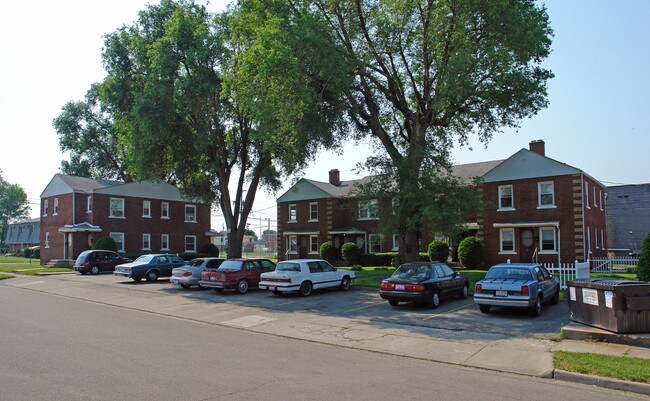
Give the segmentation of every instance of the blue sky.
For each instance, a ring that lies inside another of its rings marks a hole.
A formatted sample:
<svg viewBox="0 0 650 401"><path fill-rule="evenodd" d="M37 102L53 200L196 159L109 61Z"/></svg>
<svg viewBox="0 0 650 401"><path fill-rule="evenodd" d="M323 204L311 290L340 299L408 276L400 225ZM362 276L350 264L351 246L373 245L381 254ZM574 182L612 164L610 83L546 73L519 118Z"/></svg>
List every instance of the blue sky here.
<svg viewBox="0 0 650 401"><path fill-rule="evenodd" d="M468 163L507 158L534 139L544 139L547 156L581 169L607 185L645 183L650 182L650 99L650 1L553 0L546 3L554 33L552 52L545 65L556 74L548 87L550 106L524 122L518 130L509 129L495 135L487 148L473 139L468 147L453 150L455 163ZM103 78L104 72L101 66L102 35L133 21L147 2L140 0L114 0L110 2L87 0L33 1L27 10L25 3L0 0L0 50L4 56L0 68L0 167L4 180L22 185L32 202L33 216L37 215L39 196L66 156L60 153L56 134L50 124L67 101L82 99L90 84ZM352 170L368 154L367 145L347 144L342 155L323 153L303 174L308 178L326 182L330 168L339 168L343 180L359 178ZM261 193L255 205L251 228L258 229L260 219L275 218L275 198L281 194ZM214 11L221 9L224 3L212 1L209 8ZM215 216L214 228L222 228L219 219Z"/></svg>

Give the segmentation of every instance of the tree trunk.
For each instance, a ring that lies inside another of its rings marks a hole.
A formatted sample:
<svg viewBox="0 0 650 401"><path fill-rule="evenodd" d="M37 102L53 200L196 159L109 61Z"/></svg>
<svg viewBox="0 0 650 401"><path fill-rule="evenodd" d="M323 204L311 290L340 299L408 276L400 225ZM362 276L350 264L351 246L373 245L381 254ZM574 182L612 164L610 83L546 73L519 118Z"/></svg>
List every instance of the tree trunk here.
<svg viewBox="0 0 650 401"><path fill-rule="evenodd" d="M227 234L227 258L241 258L243 249L243 231L240 232L239 230L231 228Z"/></svg>
<svg viewBox="0 0 650 401"><path fill-rule="evenodd" d="M398 237L400 258L400 263L404 263L415 262L419 261L419 237L417 231L413 229L407 228L402 228Z"/></svg>

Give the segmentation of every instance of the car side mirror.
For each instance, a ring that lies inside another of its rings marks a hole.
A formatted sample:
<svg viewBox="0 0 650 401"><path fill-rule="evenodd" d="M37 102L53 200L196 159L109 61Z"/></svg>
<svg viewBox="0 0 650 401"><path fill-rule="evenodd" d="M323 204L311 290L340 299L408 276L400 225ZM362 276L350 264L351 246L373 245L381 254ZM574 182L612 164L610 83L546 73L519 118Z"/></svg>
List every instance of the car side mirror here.
<svg viewBox="0 0 650 401"><path fill-rule="evenodd" d="M333 271L337 271L337 268L335 267L333 267Z"/></svg>
<svg viewBox="0 0 650 401"><path fill-rule="evenodd" d="M454 278L458 277L459 275L459 273L455 271L454 272L452 276Z"/></svg>

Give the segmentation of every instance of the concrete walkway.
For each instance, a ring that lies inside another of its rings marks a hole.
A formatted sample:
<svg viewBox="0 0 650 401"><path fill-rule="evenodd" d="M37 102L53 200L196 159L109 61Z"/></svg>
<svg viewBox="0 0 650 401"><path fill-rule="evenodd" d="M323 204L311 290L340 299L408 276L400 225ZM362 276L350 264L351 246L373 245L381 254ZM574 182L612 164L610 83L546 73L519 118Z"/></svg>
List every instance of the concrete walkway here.
<svg viewBox="0 0 650 401"><path fill-rule="evenodd" d="M108 305L237 329L361 350L383 353L456 365L545 378L562 378L572 381L580 381L572 375L554 371L551 350L561 350L616 355L625 355L650 359L650 348L574 340L555 341L530 338L518 338L499 340L453 340L436 338L435 330L426 327L405 329L399 325L387 323L378 324L344 317L323 316L313 312L281 312L220 302L209 303L201 302L183 295L114 287L87 282L59 280L48 277L19 276L13 279L0 281L0 284ZM650 384L634 383L598 378L590 379L584 375L577 375L588 383L650 395Z"/></svg>

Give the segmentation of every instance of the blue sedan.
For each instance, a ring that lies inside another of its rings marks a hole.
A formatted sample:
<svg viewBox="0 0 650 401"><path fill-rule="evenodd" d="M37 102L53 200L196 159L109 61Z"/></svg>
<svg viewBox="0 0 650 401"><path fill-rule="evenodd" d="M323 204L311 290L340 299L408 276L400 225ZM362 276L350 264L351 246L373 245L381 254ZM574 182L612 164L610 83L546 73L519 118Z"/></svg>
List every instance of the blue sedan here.
<svg viewBox="0 0 650 401"><path fill-rule="evenodd" d="M524 308L530 309L533 316L540 316L543 303L548 302L555 304L559 303L559 293L560 289L558 279L547 271L542 265L530 263L509 263L507 264L499 264L491 267L484 279L476 283L474 297L474 303L478 305L482 313L489 313L492 306L501 307Z"/></svg>
<svg viewBox="0 0 650 401"><path fill-rule="evenodd" d="M150 254L141 256L131 263L121 264L115 267L114 275L119 276L128 277L135 281L139 281L144 278L150 282L156 281L160 277L168 277L172 275L172 269L185 265L185 261L176 255L170 254Z"/></svg>

